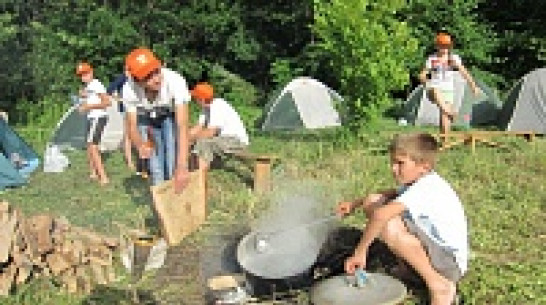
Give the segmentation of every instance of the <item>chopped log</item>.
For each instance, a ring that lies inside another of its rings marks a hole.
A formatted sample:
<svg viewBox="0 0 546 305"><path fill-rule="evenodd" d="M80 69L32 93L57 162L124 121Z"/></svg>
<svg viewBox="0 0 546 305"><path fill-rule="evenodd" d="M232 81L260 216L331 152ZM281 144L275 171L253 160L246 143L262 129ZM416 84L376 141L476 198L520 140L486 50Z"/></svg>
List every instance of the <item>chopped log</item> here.
<svg viewBox="0 0 546 305"><path fill-rule="evenodd" d="M63 284L63 288L69 293L77 293L78 291L77 278L74 274L73 276L72 272L66 274L61 277L61 280Z"/></svg>
<svg viewBox="0 0 546 305"><path fill-rule="evenodd" d="M15 283L16 285L20 285L24 283L30 278L32 271L33 268L31 264L22 264L24 265L19 265L17 269L17 273L15 279Z"/></svg>
<svg viewBox="0 0 546 305"><path fill-rule="evenodd" d="M15 265L11 264L1 271L0 273L0 295L7 296L11 290L13 286L15 274L16 274L17 268Z"/></svg>
<svg viewBox="0 0 546 305"><path fill-rule="evenodd" d="M88 270L88 266L81 265L81 266L76 267L75 274L77 278L77 287L78 293L84 294L88 294L91 293L92 287L91 277L90 276Z"/></svg>
<svg viewBox="0 0 546 305"><path fill-rule="evenodd" d="M9 215L10 206L8 202L4 201L3 201L1 202L0 203L0 223L4 223L8 221Z"/></svg>
<svg viewBox="0 0 546 305"><path fill-rule="evenodd" d="M90 264L90 266L93 276L93 281L98 284L100 285L104 285L107 284L104 269L102 266L95 264Z"/></svg>
<svg viewBox="0 0 546 305"><path fill-rule="evenodd" d="M9 253L11 252L14 235L17 222L17 213L12 213L8 218L6 222L0 223L0 263L6 263L9 258Z"/></svg>
<svg viewBox="0 0 546 305"><path fill-rule="evenodd" d="M53 275L56 276L60 275L61 273L62 272L70 268L71 266L64 258L62 254L58 253L53 253L48 255L47 254L46 260L49 267L50 268Z"/></svg>
<svg viewBox="0 0 546 305"><path fill-rule="evenodd" d="M34 237L37 244L36 250L40 254L44 254L51 251L53 249L53 245L51 237L51 233L53 225L53 218L49 215L35 215L29 219L30 227L30 232Z"/></svg>

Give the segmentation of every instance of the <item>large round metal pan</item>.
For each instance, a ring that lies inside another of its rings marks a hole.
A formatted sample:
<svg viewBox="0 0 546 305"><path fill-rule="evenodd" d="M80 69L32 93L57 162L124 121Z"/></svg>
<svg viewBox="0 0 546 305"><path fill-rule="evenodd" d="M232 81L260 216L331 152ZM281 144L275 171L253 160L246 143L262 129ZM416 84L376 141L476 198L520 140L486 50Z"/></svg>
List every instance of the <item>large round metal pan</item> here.
<svg viewBox="0 0 546 305"><path fill-rule="evenodd" d="M258 232L258 231L251 232L242 238L237 249L237 258L239 263L244 270L256 276L266 279L282 279L304 273L310 269L316 260L322 246L323 240L315 235L311 227L302 226L285 231L279 231L270 235Z"/></svg>

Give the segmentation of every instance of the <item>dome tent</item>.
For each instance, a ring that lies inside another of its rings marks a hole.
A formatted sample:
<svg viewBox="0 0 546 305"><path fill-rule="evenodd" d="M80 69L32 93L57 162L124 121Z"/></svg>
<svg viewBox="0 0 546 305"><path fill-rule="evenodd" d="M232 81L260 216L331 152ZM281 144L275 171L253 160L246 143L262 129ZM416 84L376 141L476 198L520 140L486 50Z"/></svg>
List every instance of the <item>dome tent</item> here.
<svg viewBox="0 0 546 305"><path fill-rule="evenodd" d="M531 131L541 134L546 134L546 68L541 68L533 71L524 76L514 85L509 93L500 113L498 122L501 129L509 131Z"/></svg>
<svg viewBox="0 0 546 305"><path fill-rule="evenodd" d="M340 116L335 107L344 99L337 92L317 80L306 77L300 77L293 80L270 102L266 108L262 126L262 130L267 131L274 130L315 129L328 127L341 126Z"/></svg>

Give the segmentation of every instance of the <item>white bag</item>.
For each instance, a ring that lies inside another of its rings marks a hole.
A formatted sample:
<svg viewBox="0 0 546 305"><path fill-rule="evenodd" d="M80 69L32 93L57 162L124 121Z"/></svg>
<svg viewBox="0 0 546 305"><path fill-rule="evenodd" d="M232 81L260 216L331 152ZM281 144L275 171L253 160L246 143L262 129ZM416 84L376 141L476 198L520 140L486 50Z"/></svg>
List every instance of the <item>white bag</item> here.
<svg viewBox="0 0 546 305"><path fill-rule="evenodd" d="M49 144L46 149L44 156L44 169L43 167L44 172L52 172L57 173L62 172L70 165L70 161L68 159L61 151L57 145L51 145Z"/></svg>

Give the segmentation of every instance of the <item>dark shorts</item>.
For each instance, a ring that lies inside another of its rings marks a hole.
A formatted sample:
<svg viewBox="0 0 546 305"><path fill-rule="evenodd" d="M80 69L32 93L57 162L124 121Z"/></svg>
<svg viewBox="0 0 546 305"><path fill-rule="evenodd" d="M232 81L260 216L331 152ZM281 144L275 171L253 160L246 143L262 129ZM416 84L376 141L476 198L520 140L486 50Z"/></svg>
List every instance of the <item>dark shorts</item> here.
<svg viewBox="0 0 546 305"><path fill-rule="evenodd" d="M411 234L416 236L421 242L427 253L433 267L440 274L454 283L456 283L462 278L462 273L452 253L449 252L442 248L423 232L414 222L403 217L404 222L406 227Z"/></svg>
<svg viewBox="0 0 546 305"><path fill-rule="evenodd" d="M106 116L102 116L104 117L92 118L88 118L87 121L87 128L86 143L91 143L97 145L100 143L103 132L108 119Z"/></svg>

